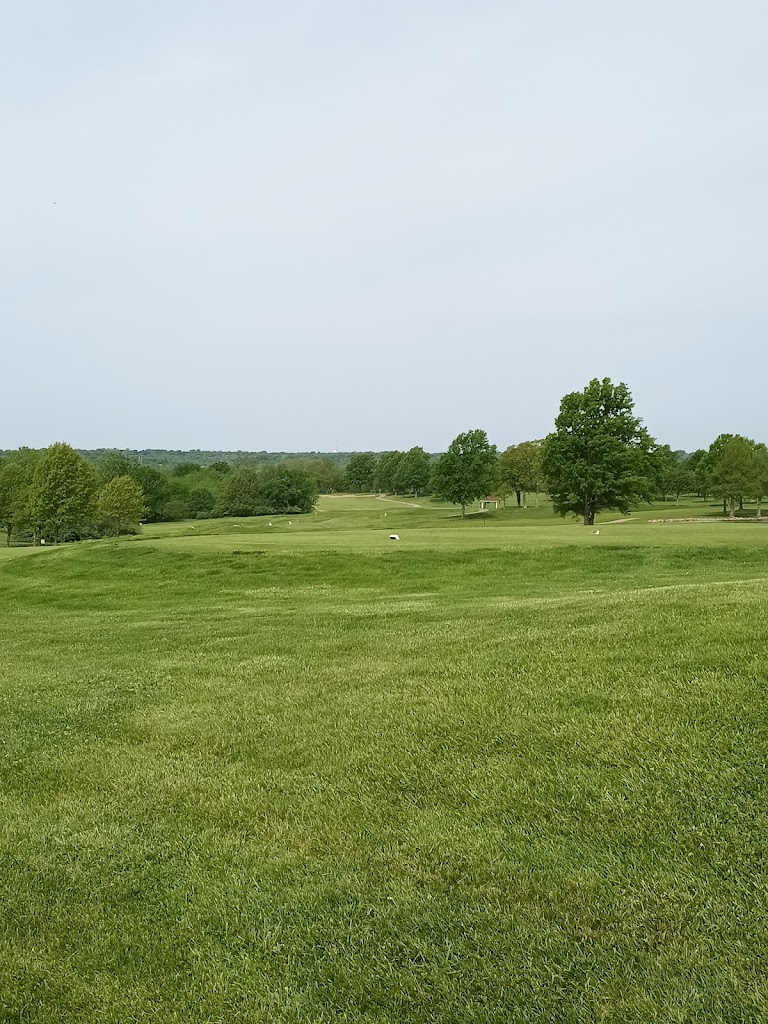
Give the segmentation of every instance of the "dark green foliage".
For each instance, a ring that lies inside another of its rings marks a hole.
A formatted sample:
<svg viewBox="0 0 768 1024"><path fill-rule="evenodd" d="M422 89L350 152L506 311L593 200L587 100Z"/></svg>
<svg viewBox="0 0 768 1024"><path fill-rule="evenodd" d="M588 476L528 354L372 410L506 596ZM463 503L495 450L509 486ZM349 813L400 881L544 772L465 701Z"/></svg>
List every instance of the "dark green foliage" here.
<svg viewBox="0 0 768 1024"><path fill-rule="evenodd" d="M678 463L677 459L669 445L658 445L655 450L652 465L652 471L651 486L653 494L660 497L666 501L668 495L672 489L671 478Z"/></svg>
<svg viewBox="0 0 768 1024"><path fill-rule="evenodd" d="M377 465L375 485L378 490L384 492L394 492L395 488L395 478L399 464L403 458L405 452L394 450L382 454L379 459Z"/></svg>
<svg viewBox="0 0 768 1024"><path fill-rule="evenodd" d="M172 467L188 463L204 468L210 468L215 464L242 465L245 461L255 465L267 465L296 460L305 461L329 460L342 467L346 464L353 453L347 452L268 452L226 451L146 449L124 452L129 457L138 459L142 464L159 468L166 472ZM98 462L106 454L112 453L112 449L102 449L88 450L82 449L81 453L91 461Z"/></svg>
<svg viewBox="0 0 768 1024"><path fill-rule="evenodd" d="M182 499L176 498L172 498L165 502L161 511L161 521L172 522L180 521L189 518L191 513L187 502Z"/></svg>
<svg viewBox="0 0 768 1024"><path fill-rule="evenodd" d="M31 523L41 531L50 534L56 543L71 535L82 536L89 526L93 516L97 483L92 465L66 443L56 443L44 452L36 467L29 502Z"/></svg>
<svg viewBox="0 0 768 1024"><path fill-rule="evenodd" d="M373 491L376 477L377 463L375 455L370 452L353 454L346 468L346 481L348 490L358 493L369 492Z"/></svg>
<svg viewBox="0 0 768 1024"><path fill-rule="evenodd" d="M740 435L721 434L710 447L705 463L708 484L713 494L722 495L730 504L730 516L735 517L735 502L746 496L756 496L761 489L760 457L757 452L755 442Z"/></svg>
<svg viewBox="0 0 768 1024"><path fill-rule="evenodd" d="M412 494L416 496L427 491L431 477L432 467L431 459L424 449L417 446L402 454L398 460L394 472L391 490L401 494Z"/></svg>
<svg viewBox="0 0 768 1024"><path fill-rule="evenodd" d="M653 458L656 444L634 413L634 404L628 388L622 383L615 385L607 378L592 380L584 390L566 395L562 400L554 431L544 441L542 456L542 465L555 511L562 515L572 513L582 516L586 525L592 525L596 514L602 510L615 510L626 514L635 502L650 497L655 470Z"/></svg>
<svg viewBox="0 0 768 1024"><path fill-rule="evenodd" d="M168 474L162 472L123 452L107 451L101 456L96 464L97 479L101 486L118 476L128 476L138 484L142 491L144 503L144 517L149 522L157 522L164 518L164 507L171 497Z"/></svg>
<svg viewBox="0 0 768 1024"><path fill-rule="evenodd" d="M228 478L224 495L224 505L228 513L235 516L248 516L257 515L261 506L260 477L259 471L255 468L243 468L234 471Z"/></svg>
<svg viewBox="0 0 768 1024"><path fill-rule="evenodd" d="M463 519L468 504L492 492L498 480L498 463L496 446L490 444L485 431L476 429L458 435L451 443L446 453L440 457L434 467L431 480L431 490L437 495L450 502L461 506Z"/></svg>
<svg viewBox="0 0 768 1024"><path fill-rule="evenodd" d="M653 492L665 502L670 495L679 501L680 496L685 493L695 492L697 488L697 479L695 473L695 468L699 460L694 454L690 456L683 451L672 451L669 445L661 445L656 448L653 460Z"/></svg>
<svg viewBox="0 0 768 1024"><path fill-rule="evenodd" d="M216 505L216 499L213 493L209 488L203 487L197 487L190 490L187 497L187 504L192 515L196 515L200 513L211 513Z"/></svg>
<svg viewBox="0 0 768 1024"><path fill-rule="evenodd" d="M41 458L41 452L28 448L22 448L0 459L0 525L6 534L6 546L10 546L12 536L14 531L25 526L30 520L30 500L35 470Z"/></svg>
<svg viewBox="0 0 768 1024"><path fill-rule="evenodd" d="M167 476L151 466L141 464L130 474L142 488L145 504L145 516L148 522L158 522L162 517L162 510L170 495Z"/></svg>
<svg viewBox="0 0 768 1024"><path fill-rule="evenodd" d="M307 513L313 509L318 497L317 485L311 475L302 469L294 469L287 465L279 465L262 469L248 468L235 471L229 478L224 498L225 506L229 514L237 516L252 516L272 514Z"/></svg>
<svg viewBox="0 0 768 1024"><path fill-rule="evenodd" d="M137 474L141 467L141 462L123 452L115 451L108 451L103 454L96 464L97 483L102 486L114 478L122 476L128 476L135 480L137 479Z"/></svg>
<svg viewBox="0 0 768 1024"><path fill-rule="evenodd" d="M318 494L317 486L311 475L304 470L291 468L288 464L274 467L267 467L259 473L260 498L261 506L256 514L271 514L310 513L317 502Z"/></svg>
<svg viewBox="0 0 768 1024"><path fill-rule="evenodd" d="M292 459L280 464L287 468L302 470L308 473L314 481L316 490L320 493L332 494L344 491L346 482L344 471L340 464L329 459Z"/></svg>
<svg viewBox="0 0 768 1024"><path fill-rule="evenodd" d="M541 464L541 441L526 441L507 448L499 457L499 485L502 496L515 492L518 508L522 503L522 495L533 492L537 496L541 488L542 469Z"/></svg>
<svg viewBox="0 0 768 1024"><path fill-rule="evenodd" d="M665 482L665 489L674 495L675 499L679 501L680 495L695 492L696 488L696 480L693 472L689 466L687 459L683 461L677 461L671 468L667 475Z"/></svg>
<svg viewBox="0 0 768 1024"><path fill-rule="evenodd" d="M129 528L139 524L144 514L144 498L140 486L128 475L111 478L103 487L98 495L97 513L100 518L108 523L118 537Z"/></svg>
<svg viewBox="0 0 768 1024"><path fill-rule="evenodd" d="M706 461L707 451L704 449L698 449L686 457L685 464L692 476L693 481L692 485L695 489L698 495L704 497L708 493L706 477Z"/></svg>

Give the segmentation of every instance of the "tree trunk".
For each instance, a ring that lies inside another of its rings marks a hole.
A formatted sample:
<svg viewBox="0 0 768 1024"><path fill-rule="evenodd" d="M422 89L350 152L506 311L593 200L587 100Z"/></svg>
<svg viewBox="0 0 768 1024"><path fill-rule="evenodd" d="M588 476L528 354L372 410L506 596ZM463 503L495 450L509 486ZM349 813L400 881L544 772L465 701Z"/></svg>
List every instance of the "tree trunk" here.
<svg viewBox="0 0 768 1024"><path fill-rule="evenodd" d="M587 497L584 504L584 525L590 526L594 525L595 512L591 502Z"/></svg>
<svg viewBox="0 0 768 1024"><path fill-rule="evenodd" d="M6 526L6 547L10 547L11 540L12 526Z"/></svg>
<svg viewBox="0 0 768 1024"><path fill-rule="evenodd" d="M519 508L521 505L521 490L516 488L515 491L516 495L517 505Z"/></svg>
<svg viewBox="0 0 768 1024"><path fill-rule="evenodd" d="M462 519L466 519L466 506L463 502L461 506L462 510Z"/></svg>
<svg viewBox="0 0 768 1024"><path fill-rule="evenodd" d="M535 507L539 509L539 494L538 489L535 494Z"/></svg>
<svg viewBox="0 0 768 1024"><path fill-rule="evenodd" d="M739 496L739 511L743 511L744 506L743 503L743 496Z"/></svg>
<svg viewBox="0 0 768 1024"><path fill-rule="evenodd" d="M760 519L762 518L762 511L761 507L762 503L762 496L758 496L757 501L757 518Z"/></svg>
<svg viewBox="0 0 768 1024"><path fill-rule="evenodd" d="M727 515L727 500L725 497L723 500L723 515Z"/></svg>
<svg viewBox="0 0 768 1024"><path fill-rule="evenodd" d="M730 509L729 518L734 520L735 516L735 497L731 495L730 504Z"/></svg>

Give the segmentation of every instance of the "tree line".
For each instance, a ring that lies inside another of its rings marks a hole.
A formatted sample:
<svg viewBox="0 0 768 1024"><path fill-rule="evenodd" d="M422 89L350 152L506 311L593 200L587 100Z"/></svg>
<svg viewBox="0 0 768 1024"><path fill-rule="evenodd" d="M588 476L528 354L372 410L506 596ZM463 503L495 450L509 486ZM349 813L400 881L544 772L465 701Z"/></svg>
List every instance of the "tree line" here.
<svg viewBox="0 0 768 1024"><path fill-rule="evenodd" d="M297 457L279 460L221 459L204 463L183 459L163 469L125 453L101 450L93 460L61 442L41 451L24 447L0 457L0 522L7 541L60 541L135 531L139 523L225 516L245 516L310 513L322 492L379 492L412 496L433 495L461 507L462 517L476 500L492 496L505 503L512 495L519 507L532 495L536 504L540 493L549 493L555 513L579 515L589 526L600 511L614 510L625 514L640 502L694 493L723 500L723 511L733 518L745 500L756 502L758 519L768 490L768 447L738 434L720 434L709 448L686 454L656 442L637 415L627 386L594 378L584 390L564 395L553 431L543 439L524 441L499 452L480 428L457 435L443 455L431 455L420 447L383 453L359 452L348 456L345 464L337 457Z"/></svg>
<svg viewBox="0 0 768 1024"><path fill-rule="evenodd" d="M174 467L186 464L206 468L217 462L225 462L235 467L247 465L262 465L280 463L286 461L327 460L344 466L354 452L279 452L234 450L208 450L198 449L182 450L160 449L143 449L141 450L125 450L120 452L144 464L166 471ZM115 449L76 449L90 461L95 464L104 456L112 453ZM0 456L7 453L0 450Z"/></svg>
<svg viewBox="0 0 768 1024"><path fill-rule="evenodd" d="M67 444L59 442L42 451L24 448L6 454L0 461L0 523L9 546L12 538L24 542L76 540L135 531L141 522L155 522L228 515L299 514L312 511L319 495L318 479L325 481L324 467L318 467L315 477L299 464L283 463L234 469L226 462L215 463L205 468L184 462L164 472L119 452L106 452L94 464Z"/></svg>

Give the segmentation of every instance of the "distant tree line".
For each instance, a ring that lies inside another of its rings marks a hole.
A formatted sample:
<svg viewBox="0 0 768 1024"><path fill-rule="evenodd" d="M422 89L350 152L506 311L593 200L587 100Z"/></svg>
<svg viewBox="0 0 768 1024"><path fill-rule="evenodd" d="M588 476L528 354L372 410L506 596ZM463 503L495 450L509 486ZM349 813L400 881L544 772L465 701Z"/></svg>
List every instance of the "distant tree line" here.
<svg viewBox="0 0 768 1024"><path fill-rule="evenodd" d="M708 447L689 454L657 443L636 415L629 389L606 378L592 380L584 390L564 396L554 430L544 439L523 441L499 453L481 428L459 434L441 456L430 454L420 447L399 451L280 456L273 453L154 453L179 456L171 465L151 464L146 451L137 455L108 450L84 454L61 442L43 450L23 448L0 455L0 524L8 543L73 540L135 531L140 523L201 518L309 513L315 507L320 493L374 492L417 497L433 495L461 507L462 517L477 499L489 497L524 508L530 495L537 506L540 493L548 493L556 513L579 515L588 526L600 511L613 510L625 513L640 502L691 494L723 500L723 512L733 517L746 501L755 503L758 519L768 490L768 449L765 444L736 434L722 434Z"/></svg>
<svg viewBox="0 0 768 1024"><path fill-rule="evenodd" d="M296 462L234 468L224 461L205 467L183 462L164 472L119 452L105 452L95 464L63 442L41 451L23 448L0 457L0 525L6 534L6 544L16 541L64 541L135 532L141 522L155 522L229 515L299 514L311 511L319 497L318 479L327 482L325 465L315 466L315 475Z"/></svg>
<svg viewBox="0 0 768 1024"><path fill-rule="evenodd" d="M171 468L186 464L206 468L216 463L225 462L233 466L277 464L287 461L322 460L329 461L344 466L355 452L291 452L200 450L142 449L144 450L125 450L120 452L144 464L167 471ZM79 449L77 450L91 462L96 463L104 456L112 453L115 449Z"/></svg>

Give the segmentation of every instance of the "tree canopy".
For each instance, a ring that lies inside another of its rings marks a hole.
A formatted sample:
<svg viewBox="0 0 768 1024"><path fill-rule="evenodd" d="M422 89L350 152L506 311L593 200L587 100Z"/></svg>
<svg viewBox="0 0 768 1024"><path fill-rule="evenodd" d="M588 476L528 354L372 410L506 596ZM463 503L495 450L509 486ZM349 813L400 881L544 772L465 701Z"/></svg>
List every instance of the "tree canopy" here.
<svg viewBox="0 0 768 1024"><path fill-rule="evenodd" d="M317 484L312 475L305 470L284 464L276 466L268 466L260 470L253 467L246 467L236 471L229 476L225 496L226 509L230 514L238 516L250 516L270 514L297 514L311 512L317 502L318 494Z"/></svg>
<svg viewBox="0 0 768 1024"><path fill-rule="evenodd" d="M429 455L419 446L412 448L401 456L397 463L392 481L392 485L390 489L400 494L413 494L417 496L428 489L431 473L431 461Z"/></svg>
<svg viewBox="0 0 768 1024"><path fill-rule="evenodd" d="M376 476L376 485L379 490L385 492L394 492L396 475L401 461L404 457L405 453L398 450L393 450L382 454L378 461Z"/></svg>
<svg viewBox="0 0 768 1024"><path fill-rule="evenodd" d="M735 517L735 502L746 495L758 495L761 490L761 458L754 441L737 434L720 434L711 446L706 458L706 472L709 486L713 494L719 494L730 503L730 518Z"/></svg>
<svg viewBox="0 0 768 1024"><path fill-rule="evenodd" d="M30 517L35 527L49 531L57 543L70 532L79 532L94 511L94 502L97 483L96 474L91 464L68 444L60 442L53 445L45 451L36 468L30 494Z"/></svg>
<svg viewBox="0 0 768 1024"><path fill-rule="evenodd" d="M30 499L35 470L40 458L40 452L27 448L22 448L0 459L0 524L6 533L6 546L10 546L13 531L28 521L30 513Z"/></svg>
<svg viewBox="0 0 768 1024"><path fill-rule="evenodd" d="M144 497L140 486L128 475L112 477L100 491L97 502L97 514L113 528L118 536L127 529L140 523L144 513Z"/></svg>
<svg viewBox="0 0 768 1024"><path fill-rule="evenodd" d="M451 443L446 453L438 459L433 470L431 482L432 491L441 498L461 506L462 518L466 518L466 508L468 504L487 495L493 490L498 478L497 453L496 446L489 443L485 430L475 429L458 435Z"/></svg>
<svg viewBox="0 0 768 1024"><path fill-rule="evenodd" d="M377 472L377 458L372 452L364 452L353 455L346 468L346 482L349 490L360 493L373 491Z"/></svg>
<svg viewBox="0 0 768 1024"><path fill-rule="evenodd" d="M628 388L622 383L614 385L609 378L592 380L583 391L567 394L562 400L554 431L543 441L542 466L547 481L555 511L560 514L574 513L583 516L585 525L593 525L596 514L604 509L627 513L633 504L650 496L655 442L634 412L634 404Z"/></svg>
<svg viewBox="0 0 768 1024"><path fill-rule="evenodd" d="M518 507L522 502L522 494L531 492L537 495L541 487L541 441L526 441L509 447L499 456L499 471L501 488L504 495L515 491Z"/></svg>

